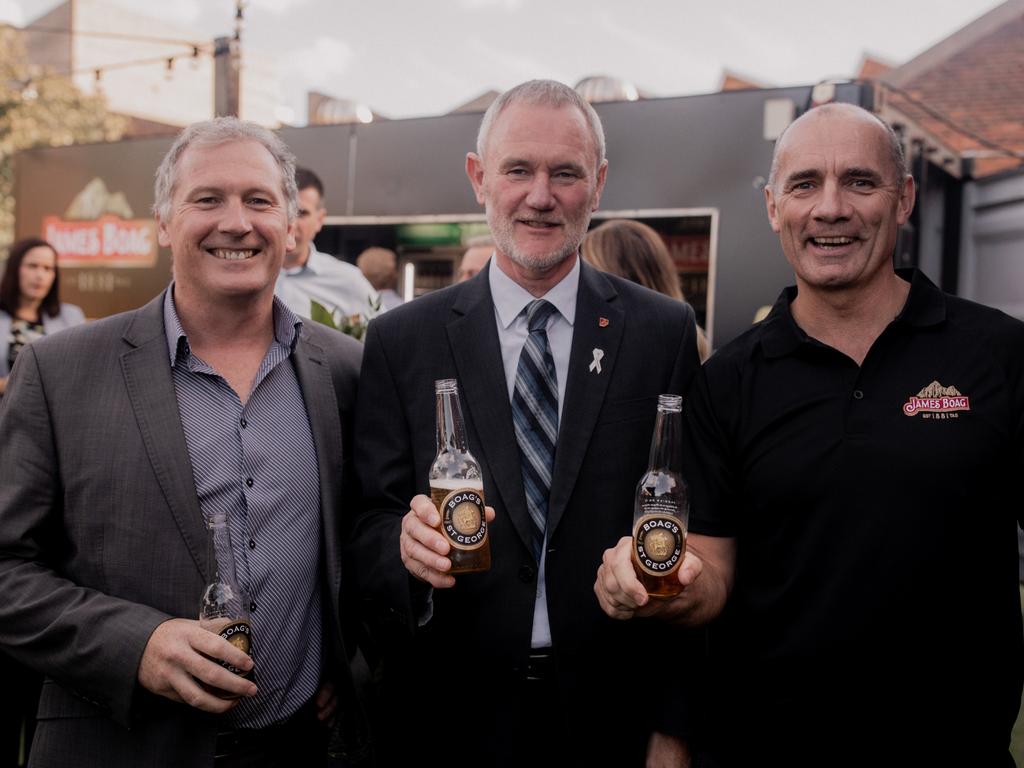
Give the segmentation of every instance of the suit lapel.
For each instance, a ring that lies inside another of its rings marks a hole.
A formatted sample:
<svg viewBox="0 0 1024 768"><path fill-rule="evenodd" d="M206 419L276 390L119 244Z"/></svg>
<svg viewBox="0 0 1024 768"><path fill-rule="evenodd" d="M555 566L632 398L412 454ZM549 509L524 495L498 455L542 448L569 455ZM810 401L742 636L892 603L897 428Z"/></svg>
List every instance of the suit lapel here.
<svg viewBox="0 0 1024 768"><path fill-rule="evenodd" d="M329 370L322 349L302 335L296 345L293 357L316 448L320 481L321 521L332 604L337 605L341 575L339 543L341 539L339 528L340 485L342 477L342 439L339 409Z"/></svg>
<svg viewBox="0 0 1024 768"><path fill-rule="evenodd" d="M624 328L624 312L614 301L617 294L611 284L595 269L582 262L570 359L556 451L548 515L549 535L557 527L571 496L612 376ZM591 369L595 350L602 350L601 373Z"/></svg>
<svg viewBox="0 0 1024 768"><path fill-rule="evenodd" d="M499 494L509 519L525 545L530 547L533 525L527 512L521 472L519 451L512 424L512 417L496 325L494 307L489 288L488 265L478 277L468 283L452 307L453 317L446 327L450 345L458 373L462 398L480 445L470 445L470 450L484 465L485 471Z"/></svg>
<svg viewBox="0 0 1024 768"><path fill-rule="evenodd" d="M134 348L121 355L121 366L131 406L134 411L149 461L182 537L199 572L207 579L206 547L207 533L195 491L195 482L182 426L170 367L169 354L163 320L163 293L138 311L124 336L125 341Z"/></svg>

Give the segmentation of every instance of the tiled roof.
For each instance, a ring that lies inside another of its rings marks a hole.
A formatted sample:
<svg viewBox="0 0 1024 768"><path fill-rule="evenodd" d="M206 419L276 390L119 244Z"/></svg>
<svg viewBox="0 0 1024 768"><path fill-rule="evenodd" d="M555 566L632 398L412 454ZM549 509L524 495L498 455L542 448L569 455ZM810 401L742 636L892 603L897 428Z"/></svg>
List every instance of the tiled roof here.
<svg viewBox="0 0 1024 768"><path fill-rule="evenodd" d="M880 79L895 86L885 96L888 105L898 110L962 155L975 158L973 173L976 177L1024 165L1024 160L1001 154L999 149L1009 149L1024 157L1024 2L1010 0L920 56Z"/></svg>

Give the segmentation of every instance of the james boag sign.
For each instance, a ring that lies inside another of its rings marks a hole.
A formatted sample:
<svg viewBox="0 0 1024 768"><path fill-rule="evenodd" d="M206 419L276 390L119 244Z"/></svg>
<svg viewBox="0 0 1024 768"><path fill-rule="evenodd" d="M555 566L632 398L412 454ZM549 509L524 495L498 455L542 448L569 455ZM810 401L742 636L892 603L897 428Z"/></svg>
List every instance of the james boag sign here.
<svg viewBox="0 0 1024 768"><path fill-rule="evenodd" d="M63 216L56 215L44 216L42 223L43 237L54 245L59 255L59 262L62 267L104 267L149 268L155 265L157 258L156 222L151 219L136 219L130 206L122 193L109 191L101 178L93 178L75 198Z"/></svg>
<svg viewBox="0 0 1024 768"><path fill-rule="evenodd" d="M43 219L44 238L54 246L59 254L60 265L64 267L139 267L146 268L154 266L157 256L156 225L153 220L143 219L126 220L111 214L106 214L93 221L69 221L57 216L48 216Z"/></svg>

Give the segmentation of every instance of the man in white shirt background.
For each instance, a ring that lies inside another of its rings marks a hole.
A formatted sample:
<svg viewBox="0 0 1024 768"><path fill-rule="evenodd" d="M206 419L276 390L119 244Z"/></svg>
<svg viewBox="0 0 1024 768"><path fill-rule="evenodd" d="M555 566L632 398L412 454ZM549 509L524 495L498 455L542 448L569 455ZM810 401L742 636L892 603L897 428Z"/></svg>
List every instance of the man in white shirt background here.
<svg viewBox="0 0 1024 768"><path fill-rule="evenodd" d="M312 170L298 167L295 175L298 192L299 209L294 228L295 248L287 253L274 292L294 313L307 317L311 317L311 301L317 301L329 311L336 310L344 317L362 316L368 319L376 315L378 302L378 294L357 267L331 255L319 252L312 242L323 226L326 215L323 183Z"/></svg>

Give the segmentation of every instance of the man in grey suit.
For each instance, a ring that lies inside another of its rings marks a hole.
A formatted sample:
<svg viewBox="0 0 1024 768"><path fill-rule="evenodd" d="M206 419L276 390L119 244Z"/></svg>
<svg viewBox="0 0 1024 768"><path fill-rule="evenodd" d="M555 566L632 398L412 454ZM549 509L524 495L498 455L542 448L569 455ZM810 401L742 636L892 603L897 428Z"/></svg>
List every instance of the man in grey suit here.
<svg viewBox="0 0 1024 768"><path fill-rule="evenodd" d="M274 134L254 124L222 118L185 128L157 171L155 205L159 242L173 252L174 280L166 292L142 308L41 340L18 356L0 423L0 648L46 675L32 760L34 765L265 766L324 763L327 738L325 719L336 722L334 745L355 765L366 752L366 731L353 695L339 609L341 524L339 516L351 454L348 425L357 386L360 346L341 334L301 321L273 297L274 284L291 237L296 208L293 156ZM214 567L207 559L205 518L227 516L239 578L251 597L252 657L198 624L200 599ZM223 664L255 672L252 680L231 673Z"/></svg>
<svg viewBox="0 0 1024 768"><path fill-rule="evenodd" d="M357 469L365 497L353 541L362 593L375 606L384 646L392 651L386 659L382 723L399 734L381 741L411 760L444 760L446 765L642 765L649 748L652 765L683 764L678 741L684 721L672 707L676 664L651 662L681 657L679 640L661 626L619 625L602 614L591 587L603 550L631 530L634 490L647 461L659 393L681 393L698 366L694 312L686 305L593 269L579 260L579 246L603 190L607 166L601 122L593 109L566 85L534 80L504 93L483 116L476 152L468 153L466 169L496 242L494 259L475 278L418 299L375 319L369 327L357 417ZM491 569L481 574L450 576L449 545L437 530L438 512L427 496L427 472L435 456L434 379L458 378L470 450L483 467L485 497L496 513L490 528ZM544 413L527 402L539 393L535 370L547 370ZM545 449L530 451L522 438Z"/></svg>

